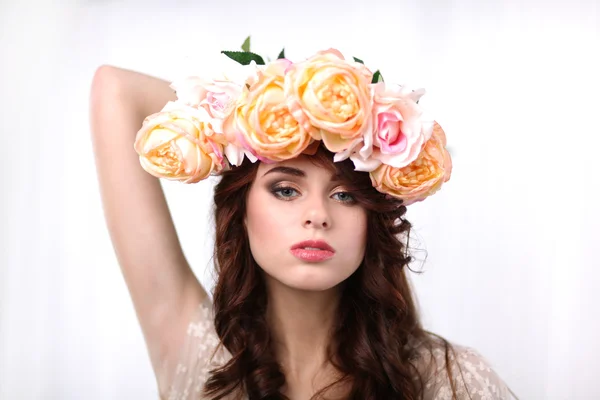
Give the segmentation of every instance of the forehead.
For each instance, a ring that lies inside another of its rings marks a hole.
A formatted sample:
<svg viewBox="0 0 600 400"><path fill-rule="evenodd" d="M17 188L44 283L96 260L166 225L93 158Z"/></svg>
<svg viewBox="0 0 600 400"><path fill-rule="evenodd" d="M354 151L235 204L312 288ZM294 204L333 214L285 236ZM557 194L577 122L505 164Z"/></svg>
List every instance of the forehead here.
<svg viewBox="0 0 600 400"><path fill-rule="evenodd" d="M336 170L331 166L318 162L320 161L311 157L302 155L293 159L269 164L261 162L258 167L258 176L261 177L270 170L279 167L288 167L298 169L305 172L307 175L317 173L322 174L325 176L333 176L336 174Z"/></svg>

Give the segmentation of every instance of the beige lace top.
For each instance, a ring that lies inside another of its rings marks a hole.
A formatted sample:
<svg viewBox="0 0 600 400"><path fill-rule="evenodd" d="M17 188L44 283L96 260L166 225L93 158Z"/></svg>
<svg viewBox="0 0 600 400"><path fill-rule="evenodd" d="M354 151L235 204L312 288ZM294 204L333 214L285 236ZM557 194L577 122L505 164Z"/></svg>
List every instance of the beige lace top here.
<svg viewBox="0 0 600 400"><path fill-rule="evenodd" d="M219 340L213 324L212 306L208 298L198 309L187 330L187 335L183 351L168 392L167 400L198 400L207 399L201 395L204 384L208 377L209 370L225 364L230 356L223 348L215 353ZM485 400L516 399L514 395L491 367L489 363L474 349L453 344L456 351L456 358L450 352L450 360L459 364L462 375L457 368L451 368L456 374L454 378L459 399ZM429 400L452 400L452 392L449 379L446 373L445 364L444 350L442 346L434 349L433 355L436 359L437 371L426 383L424 399Z"/></svg>

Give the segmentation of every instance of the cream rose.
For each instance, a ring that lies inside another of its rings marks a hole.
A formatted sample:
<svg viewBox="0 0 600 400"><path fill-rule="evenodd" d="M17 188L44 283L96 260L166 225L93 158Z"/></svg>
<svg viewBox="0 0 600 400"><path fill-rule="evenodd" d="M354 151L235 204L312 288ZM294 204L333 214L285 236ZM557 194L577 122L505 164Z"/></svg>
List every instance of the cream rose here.
<svg viewBox="0 0 600 400"><path fill-rule="evenodd" d="M281 59L268 64L264 71L259 72L257 80L241 98L233 114L225 124L228 138L240 146L252 152L259 160L277 162L297 157L314 141L307 131L292 115L285 102L284 87L285 70L290 64L288 60ZM231 132L235 132L237 137L231 138Z"/></svg>
<svg viewBox="0 0 600 400"><path fill-rule="evenodd" d="M417 159L407 166L398 168L383 164L370 173L373 186L379 191L404 200L404 205L408 205L422 200L438 191L442 185L450 179L452 168L452 163L450 155L446 149L446 136L439 124L434 123L432 136L424 145Z"/></svg>
<svg viewBox="0 0 600 400"><path fill-rule="evenodd" d="M162 111L148 116L136 136L134 147L139 156L141 166L149 173L159 178L181 181L185 183L195 183L206 178L213 173L217 173L228 166L223 156L224 148L227 144L224 135L215 133L211 124L211 118L205 110L197 109L173 102L169 102Z"/></svg>
<svg viewBox="0 0 600 400"><path fill-rule="evenodd" d="M342 54L334 49L318 53L305 61L290 66L285 78L285 95L289 109L297 121L317 140L322 140L328 149L333 152L340 152L353 146L362 139L363 135L371 130L371 99L369 87L373 74L361 63L345 60Z"/></svg>

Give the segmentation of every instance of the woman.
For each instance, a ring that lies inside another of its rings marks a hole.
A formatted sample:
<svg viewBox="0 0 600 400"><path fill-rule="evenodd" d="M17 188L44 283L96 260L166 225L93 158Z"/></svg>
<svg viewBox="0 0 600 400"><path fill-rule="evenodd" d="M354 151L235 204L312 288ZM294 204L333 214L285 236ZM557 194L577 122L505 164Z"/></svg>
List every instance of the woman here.
<svg viewBox="0 0 600 400"><path fill-rule="evenodd" d="M509 399L509 389L475 350L451 344L421 326L406 273L410 259L406 249L411 224L404 218L406 205L432 194L449 178L451 163L444 148L445 136L439 125L421 125L417 93L388 92L360 63L347 61L336 51L327 51L297 65L281 59L251 73L240 82L189 80L172 84L132 71L103 66L95 74L92 90L92 134L105 213L113 244L142 328L162 398L177 399L337 399ZM216 230L215 263L218 274L213 305L184 258L159 182L154 176L194 183L216 174L222 175L214 193ZM432 172L432 184L410 189L390 186L388 163L408 168L404 180ZM316 64L344 72L329 82L345 83L343 88L316 84L301 86ZM407 131L402 153L384 152L398 144L385 142L394 128ZM342 125L322 120L322 116L347 114ZM436 166L418 152L424 149L438 156ZM378 133L367 152L366 135ZM318 109L306 99L319 99Z"/></svg>

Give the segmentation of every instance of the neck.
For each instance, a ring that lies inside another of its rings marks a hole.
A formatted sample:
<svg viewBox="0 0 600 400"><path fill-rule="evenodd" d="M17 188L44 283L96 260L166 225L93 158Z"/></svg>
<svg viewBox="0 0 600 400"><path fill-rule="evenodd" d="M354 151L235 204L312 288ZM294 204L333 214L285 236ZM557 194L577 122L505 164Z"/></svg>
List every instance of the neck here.
<svg viewBox="0 0 600 400"><path fill-rule="evenodd" d="M338 287L325 291L314 292L292 289L267 277L267 284L269 300L266 317L273 337L274 350L277 358L288 377L294 376L299 377L314 374L328 362L327 347L330 341L331 330L339 302L340 292Z"/></svg>

